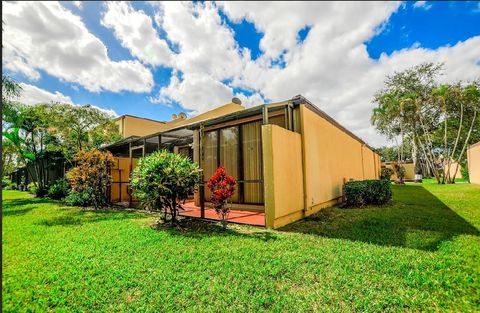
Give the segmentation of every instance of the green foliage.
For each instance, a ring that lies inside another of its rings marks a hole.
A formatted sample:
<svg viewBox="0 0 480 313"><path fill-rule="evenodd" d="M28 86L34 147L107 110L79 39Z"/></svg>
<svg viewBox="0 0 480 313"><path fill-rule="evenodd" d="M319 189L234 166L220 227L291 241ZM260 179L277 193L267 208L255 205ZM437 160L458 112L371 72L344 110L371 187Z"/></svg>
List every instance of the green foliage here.
<svg viewBox="0 0 480 313"><path fill-rule="evenodd" d="M85 151L81 150L76 154L75 159L77 165L67 173L67 178L71 186L72 193L81 195L74 195L71 197L84 199L83 203L76 205L89 206L93 206L97 208L106 206L109 202L109 198L107 194L108 188L111 183L111 177L110 170L114 164L114 159L110 152L104 152L97 150Z"/></svg>
<svg viewBox="0 0 480 313"><path fill-rule="evenodd" d="M412 159L422 166L424 173L432 172L439 183L454 182L454 178L446 177L453 160L464 164L466 157L466 146L480 140L480 81L466 82L456 82L440 85L437 80L443 70L443 64L425 63L388 76L384 84L384 88L377 93L374 101L377 106L374 110L371 120L378 132L385 135L392 140L399 140L398 147L400 154L397 161L405 161L409 144L411 145ZM442 171L436 164L444 159L443 166L448 169Z"/></svg>
<svg viewBox="0 0 480 313"><path fill-rule="evenodd" d="M60 117L52 125L54 134L61 139L58 146L61 151L67 160L71 161L76 153L81 150L99 149L102 145L114 142L121 139L118 128L112 119L112 116L107 113L89 105L81 106L73 106L69 104L54 104L51 109L53 114Z"/></svg>
<svg viewBox="0 0 480 313"><path fill-rule="evenodd" d="M9 102L3 113L3 123L4 127L3 138L11 147L7 152L17 154L19 161L17 165L33 164L30 176L35 177L40 189L44 189L48 182L46 173L48 165L56 158L63 156L69 163L73 164L74 154L83 149L88 150L99 147L104 144L113 142L121 138L110 115L96 108L89 106L76 106L68 104L47 104L25 105L13 102ZM2 154L2 159L6 159L7 155Z"/></svg>
<svg viewBox="0 0 480 313"><path fill-rule="evenodd" d="M386 180L390 181L391 180L391 176L394 174L394 170L386 167L381 169L381 173L380 177L382 180Z"/></svg>
<svg viewBox="0 0 480 313"><path fill-rule="evenodd" d="M4 176L3 178L2 176L2 189L5 190L12 190L17 189L17 184L11 181L8 177Z"/></svg>
<svg viewBox="0 0 480 313"><path fill-rule="evenodd" d="M93 192L94 194L92 187L88 187L81 191L70 191L66 197L65 198L65 203L71 206L87 207L91 205L92 205L92 203L91 199Z"/></svg>
<svg viewBox="0 0 480 313"><path fill-rule="evenodd" d="M69 191L69 185L67 180L65 179L59 179L53 184L49 187L48 191L47 196L52 199L62 199L66 197L68 195Z"/></svg>
<svg viewBox="0 0 480 313"><path fill-rule="evenodd" d="M133 190L133 194L142 204L146 208L150 210L164 210L166 220L167 213L171 213L172 217L172 223L175 223L178 210L181 209L181 202L188 198L189 194L193 193L197 185L200 181L200 170L197 164L192 162L185 156L164 151L157 151L139 160L138 166L134 169L130 185Z"/></svg>
<svg viewBox="0 0 480 313"><path fill-rule="evenodd" d="M468 182L470 182L469 175L468 163L466 162L463 164L462 164L460 169L463 180L464 179Z"/></svg>
<svg viewBox="0 0 480 313"><path fill-rule="evenodd" d="M197 222L191 227L154 230L150 226L158 220L158 215L120 210L87 211L75 208L66 208L60 203L44 199L33 199L25 192L9 191L3 192L3 238L2 307L4 312L30 311L35 312L111 312L113 307L124 312L210 312L225 308L229 311L268 312L404 312L444 311L449 312L478 312L480 241L480 186L469 184L439 185L427 180L422 184L392 185L393 201L385 207L367 207L356 209L329 208L277 231L233 224L226 232L214 224ZM84 281L88 288L79 285L78 281ZM227 288L233 292L218 292Z"/></svg>
<svg viewBox="0 0 480 313"><path fill-rule="evenodd" d="M47 188L43 186L42 187L38 186L35 182L30 182L27 186L27 191L32 194L36 197L41 197L45 196L48 192Z"/></svg>
<svg viewBox="0 0 480 313"><path fill-rule="evenodd" d="M344 188L345 195L346 199L346 206L353 207L362 207L366 205L382 205L387 203L391 200L392 196L391 185L389 181L381 179L383 180L372 180L356 181L352 181L345 183Z"/></svg>

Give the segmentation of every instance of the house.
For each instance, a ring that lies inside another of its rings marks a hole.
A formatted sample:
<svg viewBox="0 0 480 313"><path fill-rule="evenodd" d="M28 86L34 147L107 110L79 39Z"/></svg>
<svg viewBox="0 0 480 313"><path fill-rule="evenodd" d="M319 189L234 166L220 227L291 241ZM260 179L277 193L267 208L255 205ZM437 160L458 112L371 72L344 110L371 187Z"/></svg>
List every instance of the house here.
<svg viewBox="0 0 480 313"><path fill-rule="evenodd" d="M203 183L186 207L184 214L203 218L211 216L209 203L210 193L204 185L219 165L224 166L229 174L238 180L237 191L232 200L232 218L240 222L244 216L256 216L258 224L272 228L277 228L315 213L323 208L332 206L342 201L344 182L352 179L358 180L379 178L380 166L380 156L363 141L302 96L297 96L289 100L246 108L235 98L230 103L208 112L170 124L160 131L149 135L128 137L117 143L106 147L117 158L117 165L112 172L114 182L111 193L112 201L134 203L128 187L129 172L136 166L137 159L158 149L165 149L190 156L203 170Z"/></svg>
<svg viewBox="0 0 480 313"><path fill-rule="evenodd" d="M468 165L468 167L470 183L476 184L480 184L480 142L477 142L476 144L470 145L467 151Z"/></svg>

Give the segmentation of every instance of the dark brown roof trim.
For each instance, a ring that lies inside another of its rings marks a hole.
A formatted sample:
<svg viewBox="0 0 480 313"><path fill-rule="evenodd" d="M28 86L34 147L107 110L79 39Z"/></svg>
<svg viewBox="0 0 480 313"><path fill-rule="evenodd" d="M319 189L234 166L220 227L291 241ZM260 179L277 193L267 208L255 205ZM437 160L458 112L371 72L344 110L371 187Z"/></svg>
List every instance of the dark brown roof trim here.
<svg viewBox="0 0 480 313"><path fill-rule="evenodd" d="M128 114L124 114L126 115L122 115L114 119L114 121L121 119L125 117L130 117L140 119L147 120L159 123L165 124L167 122L163 121L160 121L148 118L143 117L135 116Z"/></svg>
<svg viewBox="0 0 480 313"><path fill-rule="evenodd" d="M340 124L326 113L308 100L304 97L300 95L298 95L291 99L291 100L294 105L297 105L304 104L311 110L347 134L351 137L363 144L373 151L375 152L375 149L369 145L359 137Z"/></svg>

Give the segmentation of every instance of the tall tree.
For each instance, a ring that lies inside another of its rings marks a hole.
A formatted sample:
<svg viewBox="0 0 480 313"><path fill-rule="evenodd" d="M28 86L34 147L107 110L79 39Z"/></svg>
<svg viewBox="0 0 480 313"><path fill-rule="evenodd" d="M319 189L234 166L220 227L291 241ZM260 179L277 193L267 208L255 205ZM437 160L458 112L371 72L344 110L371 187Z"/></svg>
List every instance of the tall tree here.
<svg viewBox="0 0 480 313"><path fill-rule="evenodd" d="M412 147L412 157L415 163L419 163L418 158L428 167L429 172L433 173L439 183L454 182L454 175L450 175L453 161L464 162L466 147L476 139L480 128L478 115L480 110L479 83L475 82L468 84L457 82L450 84L439 85L436 81L442 70L442 64L427 63L419 65L387 77L384 88L376 94L375 101L378 107L373 110L372 122L379 132L392 138L401 137L402 143L399 147L399 161L403 160L403 141L407 137ZM453 172L458 171L458 162L457 165Z"/></svg>
<svg viewBox="0 0 480 313"><path fill-rule="evenodd" d="M422 138L418 138L418 134L423 129L429 129L432 127L431 122L437 112L426 105L433 89L437 86L436 79L441 73L443 68L443 64L425 63L401 72L397 72L386 78L383 88L374 97L375 108L371 119L372 123L380 133L385 135L390 139L396 141L398 149L398 160L400 164L404 161L404 148L406 145L404 141L407 140L415 153L411 154L416 167L418 167L418 155L422 154L424 158L427 152L423 143ZM419 117L419 113L429 114L428 118L423 120ZM429 164L430 169L434 172L433 164Z"/></svg>
<svg viewBox="0 0 480 313"><path fill-rule="evenodd" d="M81 150L97 149L105 144L114 142L121 139L118 129L112 119L113 117L107 113L89 105L81 106L74 106L67 104L56 104L51 108L59 117L52 125L56 134L61 138L59 146L67 161L72 162L75 154Z"/></svg>

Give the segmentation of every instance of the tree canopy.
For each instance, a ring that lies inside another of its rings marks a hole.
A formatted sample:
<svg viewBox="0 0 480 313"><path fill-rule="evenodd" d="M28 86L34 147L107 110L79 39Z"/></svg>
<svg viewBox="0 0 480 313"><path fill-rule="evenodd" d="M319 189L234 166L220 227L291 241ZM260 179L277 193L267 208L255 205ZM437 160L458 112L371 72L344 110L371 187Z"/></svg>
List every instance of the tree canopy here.
<svg viewBox="0 0 480 313"><path fill-rule="evenodd" d="M68 163L73 164L75 154L82 150L88 150L98 148L104 144L112 143L120 139L120 134L110 115L99 109L89 105L81 106L58 103L41 103L34 105L26 105L15 101L15 97L21 93L21 87L10 78L2 76L2 89L3 93L2 102L3 143L9 147L9 153L14 153L22 165L32 164L35 172L30 174L41 189L47 186L46 173L48 164L54 157L63 157Z"/></svg>
<svg viewBox="0 0 480 313"><path fill-rule="evenodd" d="M398 152L398 162L404 162L406 154L404 149L409 146L413 161L435 176L440 183L454 182L454 175L450 177L451 165L456 161L464 164L466 157L466 147L480 139L480 120L478 116L480 109L480 85L479 80L472 82L456 82L440 84L439 79L443 71L443 64L424 63L387 77L383 88L375 95L374 102L377 106L373 111L371 122L380 133L397 142ZM455 165L454 173L458 172L458 165Z"/></svg>

